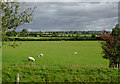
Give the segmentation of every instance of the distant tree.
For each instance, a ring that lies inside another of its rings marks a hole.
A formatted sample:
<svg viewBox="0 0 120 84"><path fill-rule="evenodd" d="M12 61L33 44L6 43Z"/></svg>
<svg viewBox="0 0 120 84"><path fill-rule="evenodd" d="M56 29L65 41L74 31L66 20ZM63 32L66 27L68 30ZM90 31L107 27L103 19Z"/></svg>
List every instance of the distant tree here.
<svg viewBox="0 0 120 84"><path fill-rule="evenodd" d="M34 37L37 37L37 33L34 33Z"/></svg>
<svg viewBox="0 0 120 84"><path fill-rule="evenodd" d="M24 35L24 37L28 35L25 33L28 33L27 29L22 29L21 33L23 37Z"/></svg>
<svg viewBox="0 0 120 84"><path fill-rule="evenodd" d="M71 37L70 33L69 35L68 33L68 37Z"/></svg>
<svg viewBox="0 0 120 84"><path fill-rule="evenodd" d="M20 32L24 33L28 33L27 29L22 29L22 31Z"/></svg>
<svg viewBox="0 0 120 84"><path fill-rule="evenodd" d="M95 39L96 37L95 33L94 35L93 33L91 36L92 39Z"/></svg>
<svg viewBox="0 0 120 84"><path fill-rule="evenodd" d="M80 33L78 31L76 34L77 39L78 38L80 37Z"/></svg>
<svg viewBox="0 0 120 84"><path fill-rule="evenodd" d="M52 35L53 37L57 37L59 35L55 32L53 32Z"/></svg>
<svg viewBox="0 0 120 84"><path fill-rule="evenodd" d="M43 32L41 31L38 32L40 37L44 36L43 35ZM49 34L50 34L50 33L49 32Z"/></svg>
<svg viewBox="0 0 120 84"><path fill-rule="evenodd" d="M61 34L61 38L62 37L65 35Z"/></svg>
<svg viewBox="0 0 120 84"><path fill-rule="evenodd" d="M120 29L118 23L114 29L113 27L112 33L108 32L105 30L104 29L102 36L101 34L101 38L105 41L100 43L103 45L101 46L103 51L103 58L110 60L109 61L109 66L110 68L117 67L117 65L119 69L120 59Z"/></svg>
<svg viewBox="0 0 120 84"><path fill-rule="evenodd" d="M80 34L81 33L77 32L75 38L74 35L72 33L72 37L74 37L73 39L76 40L80 39Z"/></svg>
<svg viewBox="0 0 120 84"><path fill-rule="evenodd" d="M6 35L9 36L16 36L17 34L18 33L14 30L6 32Z"/></svg>
<svg viewBox="0 0 120 84"><path fill-rule="evenodd" d="M74 37L73 33L72 36L73 37Z"/></svg>

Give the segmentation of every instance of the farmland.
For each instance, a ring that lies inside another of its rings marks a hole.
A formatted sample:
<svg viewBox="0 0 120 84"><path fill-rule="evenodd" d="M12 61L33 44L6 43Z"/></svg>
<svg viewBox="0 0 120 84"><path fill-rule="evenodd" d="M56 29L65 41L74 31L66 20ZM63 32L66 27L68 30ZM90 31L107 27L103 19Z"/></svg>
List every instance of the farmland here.
<svg viewBox="0 0 120 84"><path fill-rule="evenodd" d="M14 41L14 40L19 41L59 41L63 40L70 41L74 41L79 40L79 41L83 40L81 41L86 40L90 40L88 41L93 40L101 40L99 36L95 36L95 38L91 38L93 37L90 35L79 35L81 36L67 37L68 36L60 37L56 36L58 37L48 37L50 36L46 37L9 37L9 40Z"/></svg>
<svg viewBox="0 0 120 84"><path fill-rule="evenodd" d="M6 33L7 37L2 39L4 41L10 40L11 41L15 41L13 40L18 41L59 41L63 40L68 41L77 41L90 40L88 41L93 40L102 40L100 37L101 32L99 31L61 31L57 32L59 31L40 32L29 32L25 29L24 28L21 32L11 31L9 31ZM24 33L23 31L24 29Z"/></svg>
<svg viewBox="0 0 120 84"><path fill-rule="evenodd" d="M3 75L2 80L4 82L15 82L17 73L21 74L20 75L20 82L47 82L72 82L70 81L77 82L108 82L113 81L113 82L117 81L118 70L116 69L108 68L108 65L109 61L104 59L103 59L101 54L102 50L98 41L23 41L19 41L20 45L15 48L12 47L7 45L3 45L2 50L2 75ZM33 62L28 61L28 57L31 56L35 58L36 60L37 61ZM43 57L39 57L37 56L41 53L45 54L44 55ZM78 54L74 55L74 52L78 52ZM10 44L12 42L7 42L7 44Z"/></svg>

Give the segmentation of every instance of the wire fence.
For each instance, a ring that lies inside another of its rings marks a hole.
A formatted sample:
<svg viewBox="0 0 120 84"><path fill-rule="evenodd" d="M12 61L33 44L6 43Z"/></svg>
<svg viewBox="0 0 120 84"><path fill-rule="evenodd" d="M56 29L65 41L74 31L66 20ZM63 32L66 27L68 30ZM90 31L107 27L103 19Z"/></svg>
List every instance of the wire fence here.
<svg viewBox="0 0 120 84"><path fill-rule="evenodd" d="M98 76L96 77L101 76L101 77L106 76L117 76L118 77L119 76L120 78L120 75L48 75L53 77L59 76L62 77L75 76L80 76L78 77L83 76L88 76L86 77L91 76ZM16 80L16 84L20 84L19 83L21 77L30 76L34 76L39 77L37 76L41 77L39 76L43 77L40 75L21 75L17 73ZM105 81L103 82L107 82L109 81ZM14 76L16 75L11 75ZM43 75L46 76L47 76L47 75ZM118 80L119 80L119 79L118 78Z"/></svg>
<svg viewBox="0 0 120 84"><path fill-rule="evenodd" d="M47 75L52 76L59 76L63 77L68 76L102 76L100 77L105 76L111 76L109 77L114 76L120 76L120 75L49 75L51 74L45 75L21 75L20 73L20 76L49 76ZM12 76L17 76L15 75L9 75ZM3 76L4 76L4 75L3 74Z"/></svg>

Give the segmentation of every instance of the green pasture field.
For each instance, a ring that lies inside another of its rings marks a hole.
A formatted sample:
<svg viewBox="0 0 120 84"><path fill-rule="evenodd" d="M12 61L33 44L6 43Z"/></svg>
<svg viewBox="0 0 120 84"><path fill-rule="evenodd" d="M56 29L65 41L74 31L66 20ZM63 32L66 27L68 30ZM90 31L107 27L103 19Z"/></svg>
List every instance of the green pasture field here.
<svg viewBox="0 0 120 84"><path fill-rule="evenodd" d="M118 81L118 69L116 69L108 68L109 61L105 59L103 59L101 54L102 50L98 41L27 41L21 42L19 40L18 45L20 42L20 46L18 46L14 48L8 45L8 44L12 42L9 42L6 43L7 45L3 45L2 48L2 81L5 82L16 82L16 77L18 72L20 75L20 82L114 82ZM34 62L30 61L28 61L28 57L34 57L35 59L35 61ZM37 56L41 53L45 54L44 55L43 57L39 57ZM74 52L78 52L78 54L74 55Z"/></svg>

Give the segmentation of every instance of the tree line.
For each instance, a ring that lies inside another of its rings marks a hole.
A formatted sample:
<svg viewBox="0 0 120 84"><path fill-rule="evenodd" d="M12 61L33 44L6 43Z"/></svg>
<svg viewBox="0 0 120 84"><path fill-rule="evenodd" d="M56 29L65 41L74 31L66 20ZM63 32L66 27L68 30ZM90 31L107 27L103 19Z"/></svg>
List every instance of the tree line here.
<svg viewBox="0 0 120 84"><path fill-rule="evenodd" d="M19 38L15 39L17 40L22 40L18 37L41 37L45 37L42 39L38 39L41 40L100 40L100 37L98 37L98 33L101 33L98 31L84 31L87 32L90 34L83 33L85 32L83 31L71 31L73 32L69 31L58 31L60 32L56 31L50 32L52 31L48 32L40 32L42 31L36 32L28 32L27 29L22 29L22 31L16 32L15 30L9 31L6 32L6 36L11 37L17 37ZM59 37L57 38L50 38L52 37ZM27 40L23 38L22 38L23 41L24 40ZM45 38L46 37L51 37L49 38ZM33 38L32 40L34 40Z"/></svg>
<svg viewBox="0 0 120 84"><path fill-rule="evenodd" d="M67 37L73 36L71 37L82 35L97 35L102 31L56 31L42 32L43 31L35 32L28 32L27 29L22 29L22 31L18 31L17 33L14 29L11 31L7 31L6 34L8 36L23 37L27 37L31 36L32 37L49 37L50 36L54 37L65 36L63 37L69 36Z"/></svg>

